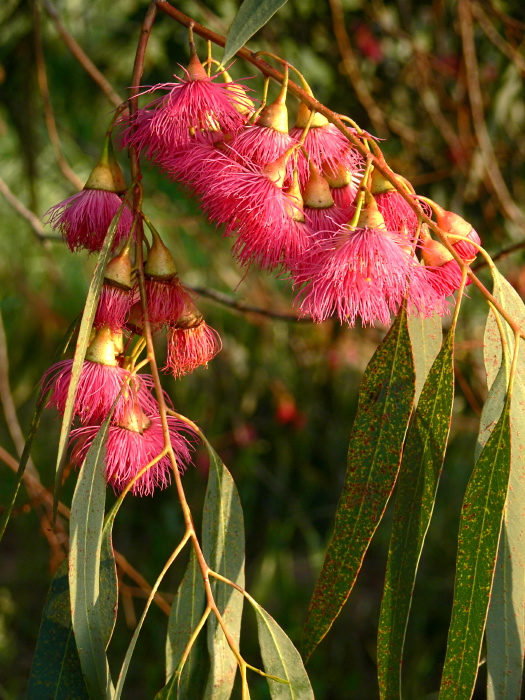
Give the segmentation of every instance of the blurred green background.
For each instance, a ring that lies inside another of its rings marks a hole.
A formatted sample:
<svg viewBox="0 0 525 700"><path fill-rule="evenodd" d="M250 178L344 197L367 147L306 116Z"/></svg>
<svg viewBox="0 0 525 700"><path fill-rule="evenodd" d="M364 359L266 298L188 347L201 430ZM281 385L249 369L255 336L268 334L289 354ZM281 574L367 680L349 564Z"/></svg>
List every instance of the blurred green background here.
<svg viewBox="0 0 525 700"><path fill-rule="evenodd" d="M523 211L518 207L525 198L524 9L519 2L472 2L472 24L459 16L456 4L439 1L290 0L248 46L281 54L305 75L320 100L380 137L391 167L412 181L418 192L471 220L491 254L517 246L500 260L501 269L521 293L525 292ZM234 476L244 509L247 539L247 588L298 644L311 593L323 559L345 473L346 450L362 372L386 329L347 329L332 320L317 326L238 312L201 297L201 308L208 322L220 332L225 348L207 369L165 385L180 411L198 422ZM4 413L11 394L23 432L28 430L36 399L35 390L71 322L81 311L95 260L83 254L71 255L60 242L40 239L7 200L5 187L37 217L76 190L61 169L49 134L50 102L64 159L83 183L98 155L114 107L66 47L45 5L27 0L4 0L0 8L0 233L0 305L9 365L0 357L0 380ZM479 414L486 392L482 359L482 336L487 307L474 290L464 304L456 346L457 385L450 445L415 592L404 660L406 698L431 698L438 688L450 615L459 512L473 457ZM0 550L0 699L24 697L47 588L63 551L44 519L46 510L22 488ZM230 242L206 223L185 193L144 165L145 211L174 251L182 280L190 286L213 289L268 311L293 315L290 285L256 270L240 270L229 256ZM373 541L356 586L344 610L307 665L318 700L376 699L375 644L389 533L389 510ZM55 8L63 24L121 97L129 85L136 43L147 3L141 0L57 0ZM147 499L129 498L115 525L115 547L152 583L184 530L174 488ZM150 698L163 686L166 615L153 606L140 637L125 689L125 698ZM143 84L166 82L188 60L186 30L159 14L148 48ZM114 673L119 667L144 601L134 583L125 577L117 630L109 651ZM52 486L60 424L55 413L46 410L32 456L43 485ZM187 1L176 6L216 31L225 33L240 3L229 0ZM201 452L183 482L198 521L205 489L207 460ZM247 659L258 664L254 621L247 610L241 643ZM0 461L0 509L6 506L15 481L4 457ZM184 567L183 559L173 567L160 588L168 597L175 592ZM474 32L478 76L464 63L463 43ZM17 449L7 421L0 422L0 447L15 458ZM269 698L264 681L253 678L253 699ZM254 69L238 61L231 70L235 77L254 75ZM62 501L70 502L75 476L73 472L65 485ZM485 697L483 668L476 697ZM471 108L478 87L482 104ZM205 42L197 40L198 51L205 57Z"/></svg>

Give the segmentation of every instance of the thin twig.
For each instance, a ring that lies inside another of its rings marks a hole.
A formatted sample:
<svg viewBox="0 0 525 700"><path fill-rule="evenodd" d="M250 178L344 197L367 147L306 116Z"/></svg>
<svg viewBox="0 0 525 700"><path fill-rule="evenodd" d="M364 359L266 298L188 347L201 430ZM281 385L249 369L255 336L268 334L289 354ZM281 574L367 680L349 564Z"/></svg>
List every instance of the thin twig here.
<svg viewBox="0 0 525 700"><path fill-rule="evenodd" d="M483 112L483 103L478 64L474 40L474 34L470 0L458 0L458 12L462 42L465 67L467 88L470 102L474 129L482 157L485 171L496 196L505 215L521 228L525 233L525 216L514 201L503 179L488 131Z"/></svg>
<svg viewBox="0 0 525 700"><path fill-rule="evenodd" d="M341 0L329 0L332 17L333 30L342 60L342 66L354 89L356 96L368 115L372 124L381 138L386 138L390 133L382 111L373 98L362 76L345 24L345 19Z"/></svg>
<svg viewBox="0 0 525 700"><path fill-rule="evenodd" d="M63 174L77 190L82 190L84 183L72 169L64 156L51 102L48 83L44 51L43 48L41 30L41 15L39 3L35 2L33 8L33 27L37 77L39 88L44 110L45 121L48 134L55 156L58 166Z"/></svg>
<svg viewBox="0 0 525 700"><path fill-rule="evenodd" d="M125 100L119 96L115 89L93 63L75 39L70 34L62 23L59 15L57 11L50 0L44 0L44 4L47 12L51 18L58 33L70 51L77 60L94 81L102 90L110 102L116 106L120 106Z"/></svg>
<svg viewBox="0 0 525 700"><path fill-rule="evenodd" d="M54 234L47 234L39 218L22 203L11 190L5 181L0 176L0 192L11 207L30 224L33 231L39 239L43 241L56 240L62 240L62 236Z"/></svg>
<svg viewBox="0 0 525 700"><path fill-rule="evenodd" d="M303 318L296 315L270 311L271 310L253 306L237 300L228 295L213 289L202 287L191 287L192 290L199 295L213 300L222 305L244 313L254 313L266 317L288 322L312 323L311 318Z"/></svg>
<svg viewBox="0 0 525 700"><path fill-rule="evenodd" d="M473 15L475 16L487 37L509 60L515 64L517 69L523 74L525 74L525 58L511 45L500 35L483 9L480 3L474 2L471 6Z"/></svg>

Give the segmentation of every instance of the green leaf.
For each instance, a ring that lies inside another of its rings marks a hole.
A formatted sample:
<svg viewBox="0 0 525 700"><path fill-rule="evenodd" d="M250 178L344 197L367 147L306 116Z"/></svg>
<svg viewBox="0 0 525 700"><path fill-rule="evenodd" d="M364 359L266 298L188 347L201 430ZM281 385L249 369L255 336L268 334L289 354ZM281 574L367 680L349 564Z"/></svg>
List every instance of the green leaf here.
<svg viewBox="0 0 525 700"><path fill-rule="evenodd" d="M241 6L233 20L228 33L222 63L226 64L245 43L261 28L267 23L270 19L286 2L286 0L244 0Z"/></svg>
<svg viewBox="0 0 525 700"><path fill-rule="evenodd" d="M510 467L510 439L509 404L507 400L502 414L491 434L477 461L467 487L464 499L460 526L452 618L447 641L447 649L440 691L440 700L470 700L476 680L483 634L485 625L501 527L502 517L507 491Z"/></svg>
<svg viewBox="0 0 525 700"><path fill-rule="evenodd" d="M124 201L120 208L113 218L107 232L103 246L99 254L88 292L79 330L73 362L67 398L62 421L57 457L53 509L55 517L58 503L67 451L68 440L72 422L76 392L90 338L93 323L104 278L105 270L111 251L115 235L124 205Z"/></svg>
<svg viewBox="0 0 525 700"><path fill-rule="evenodd" d="M73 496L70 520L70 545L69 578L73 627L82 668L91 697L99 699L113 696L113 688L105 651L107 640L107 617L102 614L103 606L100 601L101 550L106 490L105 473L105 456L110 417L108 417L95 437L81 468L76 488Z"/></svg>
<svg viewBox="0 0 525 700"><path fill-rule="evenodd" d="M202 535L203 552L205 559L212 570L244 588L244 528L242 508L236 487L231 475L209 443L204 439L210 458L210 467L203 514ZM228 700L231 693L237 668L237 662L215 617L212 612L207 622L208 648L210 659L210 669L204 696L205 700ZM215 601L230 633L235 643L239 645L243 599L243 595L230 586L211 578L210 582Z"/></svg>
<svg viewBox="0 0 525 700"><path fill-rule="evenodd" d="M523 504L525 500L525 465L523 459L525 444L525 347L521 346L518 360L510 410L511 440L511 466L507 498L486 628L488 685L487 690L488 700L520 700L525 646L525 525L523 521ZM502 408L502 397L510 372L510 361L514 348L514 336L511 328L503 321L503 328L507 362L502 363L502 346L494 315L491 311L487 322L484 345L485 364L489 383L494 380L494 373L498 371L483 411L479 442L483 446L493 424ZM519 325L525 328L525 307L519 295L502 276L496 273L493 294ZM499 382L500 388L496 400L492 399L493 390ZM486 417L486 409L489 404L492 408Z"/></svg>
<svg viewBox="0 0 525 700"><path fill-rule="evenodd" d="M369 363L360 387L358 409L351 434L345 483L336 513L335 528L311 602L304 630L303 655L307 659L328 631L351 592L368 546L381 519L396 481L404 438L412 409L415 384L414 370L406 319L406 314L403 310Z"/></svg>
<svg viewBox="0 0 525 700"><path fill-rule="evenodd" d="M187 659L179 679L173 675L179 666L185 649L191 636L197 627L204 613L206 605L206 598L203 580L196 556L192 547L189 561L181 583L173 601L168 624L168 631L166 643L166 671L167 685L157 697L165 699L178 697L197 698L202 697L209 664L205 638L203 634L199 634Z"/></svg>
<svg viewBox="0 0 525 700"><path fill-rule="evenodd" d="M256 614L259 641L264 668L266 673L287 681L286 683L267 678L272 700L314 700L314 695L301 656L286 634L277 623L253 598L249 597Z"/></svg>
<svg viewBox="0 0 525 700"><path fill-rule="evenodd" d="M416 379L415 398L415 404L417 405L422 390L430 370L442 344L442 320L440 316L436 315L426 318L419 315L409 315L407 320L414 363Z"/></svg>
<svg viewBox="0 0 525 700"><path fill-rule="evenodd" d="M29 680L28 700L46 700L51 697L57 700L68 700L73 697L77 700L88 700L89 697L83 676L71 623L71 617L68 574L68 563L65 559L56 572L50 587L43 612L41 625Z"/></svg>
<svg viewBox="0 0 525 700"><path fill-rule="evenodd" d="M378 670L380 694L381 698L392 700L401 697L401 673L403 649L415 580L420 557L433 509L447 443L451 420L454 383L453 360L454 326L452 327L440 352L433 364L423 388L415 416L408 432L399 475L392 530L378 632Z"/></svg>

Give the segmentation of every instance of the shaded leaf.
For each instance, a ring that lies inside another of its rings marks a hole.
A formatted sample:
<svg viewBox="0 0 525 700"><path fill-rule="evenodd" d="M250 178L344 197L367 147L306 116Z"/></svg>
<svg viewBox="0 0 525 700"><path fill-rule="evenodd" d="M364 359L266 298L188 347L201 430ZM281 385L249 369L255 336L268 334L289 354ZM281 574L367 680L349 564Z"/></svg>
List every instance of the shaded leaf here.
<svg viewBox="0 0 525 700"><path fill-rule="evenodd" d="M389 551L378 633L378 673L381 698L392 700L401 697L401 670L403 649L415 580L421 552L433 510L450 428L454 385L453 358L454 327L452 327L440 352L433 364L423 389L415 416L408 432L399 475Z"/></svg>
<svg viewBox="0 0 525 700"><path fill-rule="evenodd" d="M520 700L525 646L525 525L523 521L523 504L525 500L525 348L521 347L519 355L510 408L511 452L511 466L509 484L486 630L487 644L488 700ZM484 352L488 383L494 381L494 373L498 371L483 411L479 445L483 445L493 424L502 408L502 396L510 374L510 361L514 348L514 336L511 328L504 322L503 329L507 361L502 363L502 351L501 340L492 311L488 319L485 333ZM514 288L500 275L495 273L494 294L503 306L521 326L525 328L525 306ZM493 400L494 389L499 384L499 392ZM487 405L492 409L485 417Z"/></svg>
<svg viewBox="0 0 525 700"><path fill-rule="evenodd" d="M427 318L414 314L408 316L407 320L414 363L416 380L415 385L415 405L419 400L419 398L429 372L441 347L443 334L442 329L442 318L437 315Z"/></svg>
<svg viewBox="0 0 525 700"><path fill-rule="evenodd" d="M204 440L210 457L210 467L203 514L202 535L203 554L211 569L244 588L244 527L242 510L237 490L231 475L207 440ZM210 659L210 668L204 698L215 700L226 700L230 697L237 668L236 660L215 617L212 613L207 621L208 648ZM239 641L243 601L243 595L228 585L211 579L211 585L215 601L233 639L238 646Z"/></svg>
<svg viewBox="0 0 525 700"><path fill-rule="evenodd" d="M286 0L244 0L236 15L233 20L228 33L222 63L226 64L245 43L261 28L267 23L270 19L286 2Z"/></svg>
<svg viewBox="0 0 525 700"><path fill-rule="evenodd" d="M314 694L300 654L285 633L273 618L259 605L250 597L250 602L254 608L256 615L259 641L264 668L266 673L287 681L287 684L268 678L267 679L272 700L314 700Z"/></svg>
<svg viewBox="0 0 525 700"><path fill-rule="evenodd" d="M58 503L60 490L67 452L68 440L71 428L76 392L89 340L101 290L103 283L106 265L109 259L115 235L124 205L124 201L120 208L113 218L107 232L103 246L99 254L88 292L80 325L73 362L69 387L61 427L57 457L53 509L55 516Z"/></svg>
<svg viewBox="0 0 525 700"><path fill-rule="evenodd" d="M174 598L168 624L168 631L166 643L166 675L167 681L174 674L178 667L186 647L191 636L197 627L204 613L206 606L206 597L202 576L195 553L192 547L188 564L181 583ZM202 632L197 638L187 659L179 679L174 679L174 694L162 695L166 698L177 697L180 692L180 697L201 697L209 665L205 637Z"/></svg>
<svg viewBox="0 0 525 700"><path fill-rule="evenodd" d="M490 435L477 461L467 487L463 503L458 544L458 549L452 618L447 641L447 649L440 691L440 700L466 700L471 698L477 675L480 652L485 625L507 490L510 467L510 441L509 402L507 401L500 419Z"/></svg>
<svg viewBox="0 0 525 700"><path fill-rule="evenodd" d="M351 592L370 541L381 519L396 481L404 438L413 404L415 381L413 363L405 314L403 310L370 361L363 378L359 392L358 410L351 433L345 483L337 509L334 531L310 605L304 631L303 655L306 659L328 631Z"/></svg>
<svg viewBox="0 0 525 700"><path fill-rule="evenodd" d="M73 627L82 668L91 696L98 698L112 697L113 691L105 650L107 641L107 618L101 613L105 606L100 604L100 575L102 534L106 493L105 470L105 454L109 423L109 416L96 435L81 468L72 503L70 523L71 542L70 547L69 578Z"/></svg>
<svg viewBox="0 0 525 700"><path fill-rule="evenodd" d="M52 698L59 700L68 700L72 698L79 700L88 700L89 698L82 671L72 628L68 576L68 563L65 559L56 572L50 587L43 612L41 625L29 680L28 696L29 700L45 700Z"/></svg>

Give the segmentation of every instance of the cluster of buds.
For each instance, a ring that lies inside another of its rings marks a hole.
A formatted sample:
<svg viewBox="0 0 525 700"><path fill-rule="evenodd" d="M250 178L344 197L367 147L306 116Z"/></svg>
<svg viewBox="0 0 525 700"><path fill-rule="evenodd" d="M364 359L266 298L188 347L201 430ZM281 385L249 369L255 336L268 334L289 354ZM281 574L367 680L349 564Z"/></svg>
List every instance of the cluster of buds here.
<svg viewBox="0 0 525 700"><path fill-rule="evenodd" d="M277 100L257 109L242 82L234 82L222 68L211 77L200 62L191 41L192 56L184 79L150 88L143 95L157 90L168 92L123 120L122 146L133 146L169 177L183 184L195 195L210 220L223 227L225 235L234 237L233 253L242 266L252 264L287 275L293 282L300 313L319 322L335 314L352 327L359 318L363 324L387 323L406 298L408 311L426 316L448 312L447 297L461 286L461 267L444 244L432 239L416 210L428 215L434 210L438 224L461 259L470 263L478 250L460 237L466 237L479 244L479 236L461 217L443 210L428 199L424 205L404 178L394 176L408 196L403 196L393 184L367 162L341 131L301 102L293 128L289 129L287 103L288 64ZM353 127L350 132L367 147L371 136Z"/></svg>
<svg viewBox="0 0 525 700"><path fill-rule="evenodd" d="M318 322L335 315L352 327L359 318L364 325L387 324L405 301L408 312L426 316L448 312L447 297L461 287L462 269L448 248L432 237L420 214L432 215L460 259L470 264L476 255L480 237L464 219L417 195L408 182L388 169L372 167L373 158L362 157L372 137L354 126L350 130L353 142L322 115L300 104L294 126L289 130L287 105L288 63L278 98L257 108L243 82L233 81L222 67L211 76L212 58L206 71L190 40L191 58L183 78L149 88L142 94L165 93L131 115L119 118L120 143L149 159L172 180L182 183L199 201L205 214L234 239L233 253L241 265L255 264L291 278L300 312ZM118 492L164 447L158 405L152 394L152 377L134 372L135 352L124 354L134 335L141 337L147 321L154 332L165 332L167 339L166 371L178 378L209 362L222 347L218 334L206 324L189 291L180 282L173 257L152 224L140 212L133 215L124 196L126 187L108 135L101 158L81 192L50 209L46 217L51 226L62 233L70 250L100 251L111 222L115 222L114 248L121 250L108 264L90 344L78 386L74 411L82 426L72 431L73 462L81 463L101 422L112 412L106 464L107 478ZM56 364L44 377L44 389L52 391L49 404L64 412L71 374L71 360ZM135 493L148 493L169 482L169 463L163 457L132 486ZM141 246L142 237L133 235L138 216L145 221L152 237L142 275L137 276L130 256L133 242ZM172 445L181 468L188 462L190 443L179 420L168 418Z"/></svg>

